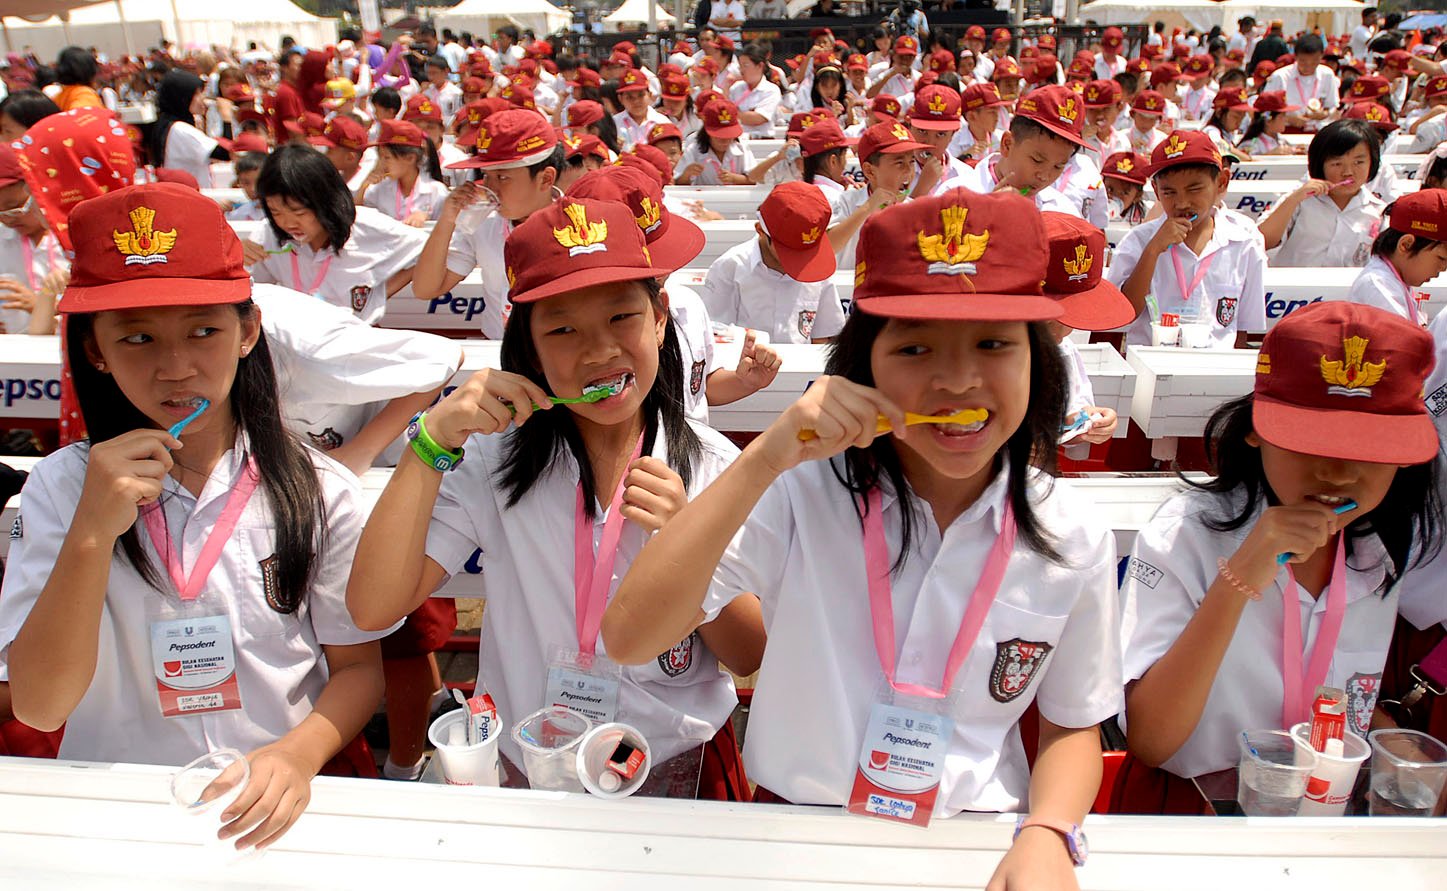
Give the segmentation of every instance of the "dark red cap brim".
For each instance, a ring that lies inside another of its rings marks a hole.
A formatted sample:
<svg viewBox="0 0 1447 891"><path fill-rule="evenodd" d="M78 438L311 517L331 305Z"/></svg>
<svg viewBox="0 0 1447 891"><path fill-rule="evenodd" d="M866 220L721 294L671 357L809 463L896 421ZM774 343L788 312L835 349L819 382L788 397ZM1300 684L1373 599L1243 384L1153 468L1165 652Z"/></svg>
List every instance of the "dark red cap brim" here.
<svg viewBox="0 0 1447 891"><path fill-rule="evenodd" d="M178 306L201 306L235 304L244 302L251 297L252 283L249 276L235 279L205 279L157 277L133 279L89 286L68 285L61 297L56 311L63 314L78 314L117 310Z"/></svg>
<svg viewBox="0 0 1447 891"><path fill-rule="evenodd" d="M549 280L533 290L509 295L509 300L514 303L530 303L560 294L602 284L617 282L638 281L659 277L676 270L659 267L594 267L563 274Z"/></svg>
<svg viewBox="0 0 1447 891"><path fill-rule="evenodd" d="M772 239L772 246L785 273L797 281L805 283L819 282L829 278L837 269L835 256L826 237L821 236L819 240L813 247L802 250L793 249L782 246L777 239Z"/></svg>
<svg viewBox="0 0 1447 891"><path fill-rule="evenodd" d="M660 217L660 229L655 237L645 232L645 238L653 238L647 245L655 266L660 267L660 276L684 267L701 253L706 243L705 233L697 224L676 214L667 213Z"/></svg>
<svg viewBox="0 0 1447 891"><path fill-rule="evenodd" d="M1120 288L1106 280L1102 280L1094 287L1084 291L1057 295L1063 311L1057 321L1076 330L1096 331L1108 331L1130 324L1139 314Z"/></svg>
<svg viewBox="0 0 1447 891"><path fill-rule="evenodd" d="M929 118L922 118L910 117L910 124L921 129L937 131L958 131L962 124L962 118L957 118L953 120L941 120Z"/></svg>
<svg viewBox="0 0 1447 891"><path fill-rule="evenodd" d="M944 294L878 295L854 299L854 307L872 315L896 318L956 321L1045 321L1059 318L1062 310L1060 302L1053 298L1037 295L976 293L967 295Z"/></svg>
<svg viewBox="0 0 1447 891"><path fill-rule="evenodd" d="M739 138L743 133L743 127L737 123L727 126L718 126L711 128L705 124L704 130L711 136L723 139L726 138Z"/></svg>
<svg viewBox="0 0 1447 891"><path fill-rule="evenodd" d="M1421 413L1405 415L1304 407L1258 394L1253 400L1253 428L1262 438L1280 448L1328 458L1386 464L1411 465L1424 463L1436 457L1440 447L1437 430L1424 405Z"/></svg>

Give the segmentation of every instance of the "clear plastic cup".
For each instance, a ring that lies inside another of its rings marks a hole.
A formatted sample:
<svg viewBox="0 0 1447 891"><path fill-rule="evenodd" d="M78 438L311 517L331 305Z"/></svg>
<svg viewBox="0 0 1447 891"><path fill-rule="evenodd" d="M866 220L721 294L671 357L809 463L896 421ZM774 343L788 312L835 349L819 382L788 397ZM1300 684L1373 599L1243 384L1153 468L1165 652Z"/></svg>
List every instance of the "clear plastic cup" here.
<svg viewBox="0 0 1447 891"><path fill-rule="evenodd" d="M1178 326L1180 331L1179 338L1181 347L1193 349L1206 349L1212 347L1212 325L1208 322L1201 322L1182 320Z"/></svg>
<svg viewBox="0 0 1447 891"><path fill-rule="evenodd" d="M522 766L532 789L581 792L587 791L578 776L576 751L582 739L593 726L587 717L561 706L549 706L527 716L513 729L512 735L522 749L524 762Z"/></svg>
<svg viewBox="0 0 1447 891"><path fill-rule="evenodd" d="M596 725L582 739L577 749L576 766L580 780L589 793L604 798L624 798L636 792L646 780L652 765L651 752L643 734L632 726L620 723ZM615 781L623 778L608 767L608 760L621 741L644 753L644 761L633 778L614 785L603 777L611 774Z"/></svg>
<svg viewBox="0 0 1447 891"><path fill-rule="evenodd" d="M1318 764L1308 781L1305 795L1297 813L1301 816L1341 816L1345 814L1360 768L1372 751L1365 739L1349 731L1344 731L1342 741L1343 753L1339 756L1317 751ZM1310 746L1311 722L1302 722L1292 727L1291 734L1300 743Z"/></svg>
<svg viewBox="0 0 1447 891"><path fill-rule="evenodd" d="M1317 756L1310 746L1297 741L1289 732L1274 730L1244 731L1238 741L1240 752L1237 801L1243 813L1249 816L1296 816L1306 790L1308 780L1318 764Z"/></svg>
<svg viewBox="0 0 1447 891"><path fill-rule="evenodd" d="M1368 737L1372 748L1371 765L1372 777L1369 798L1369 813L1374 816L1431 816L1447 779L1447 745L1427 734L1412 730L1392 729L1373 731Z"/></svg>
<svg viewBox="0 0 1447 891"><path fill-rule="evenodd" d="M183 812L194 818L202 841L207 847L235 858L244 857L248 852L235 850L235 839L220 839L217 835L222 826L221 815L239 796L250 780L249 762L242 752L228 747L207 753L181 768L173 777L171 784L172 799Z"/></svg>
<svg viewBox="0 0 1447 891"><path fill-rule="evenodd" d="M464 708L447 712L437 718L429 727L428 736L433 746L444 781L451 785L500 786L499 743L504 728L500 721L493 721L487 739L472 745L451 743L452 727L463 729L470 716L468 710Z"/></svg>

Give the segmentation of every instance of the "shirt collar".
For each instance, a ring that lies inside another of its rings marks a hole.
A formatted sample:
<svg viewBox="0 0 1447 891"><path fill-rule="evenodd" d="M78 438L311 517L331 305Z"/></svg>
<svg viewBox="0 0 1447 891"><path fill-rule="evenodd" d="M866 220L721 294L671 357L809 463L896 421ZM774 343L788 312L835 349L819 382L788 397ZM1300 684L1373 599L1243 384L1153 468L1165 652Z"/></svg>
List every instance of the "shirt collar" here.
<svg viewBox="0 0 1447 891"><path fill-rule="evenodd" d="M163 481L163 487L168 497L178 498L187 503L192 503L191 511L199 509L215 499L226 497L234 487L250 455L249 436L239 427L234 447L222 455L198 496L194 496L173 477L168 474Z"/></svg>
<svg viewBox="0 0 1447 891"><path fill-rule="evenodd" d="M1008 456L1000 453L1000 466L995 475L977 499L957 517L953 524L973 524L988 519L997 534L1001 531L1004 507L1009 496L1009 488L1010 462ZM880 484L882 510L889 511L897 502L897 495L887 481ZM946 530L940 530L942 535Z"/></svg>

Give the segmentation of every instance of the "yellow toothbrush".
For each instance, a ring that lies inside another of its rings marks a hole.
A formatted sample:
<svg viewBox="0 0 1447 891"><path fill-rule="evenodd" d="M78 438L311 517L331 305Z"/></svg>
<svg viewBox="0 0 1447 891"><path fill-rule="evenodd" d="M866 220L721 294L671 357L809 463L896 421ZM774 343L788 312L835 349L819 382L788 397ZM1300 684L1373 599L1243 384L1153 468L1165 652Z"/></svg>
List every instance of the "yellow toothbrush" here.
<svg viewBox="0 0 1447 891"><path fill-rule="evenodd" d="M984 409L966 409L947 416L930 416L909 412L905 414L906 425L929 424L951 424L968 425L988 419L988 411ZM876 433L881 434L890 431L891 426L887 418L881 414L877 422ZM814 430L800 430L798 436L799 441L809 441L818 437Z"/></svg>

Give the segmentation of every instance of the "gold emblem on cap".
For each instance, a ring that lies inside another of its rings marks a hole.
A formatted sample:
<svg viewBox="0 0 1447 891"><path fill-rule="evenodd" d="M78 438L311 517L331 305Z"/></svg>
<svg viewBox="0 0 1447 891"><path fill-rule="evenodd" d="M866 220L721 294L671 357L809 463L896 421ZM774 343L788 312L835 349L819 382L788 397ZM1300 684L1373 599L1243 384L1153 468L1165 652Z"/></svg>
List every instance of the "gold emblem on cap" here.
<svg viewBox="0 0 1447 891"><path fill-rule="evenodd" d="M541 147L545 144L544 138L540 136L534 135L535 136L526 137L518 142L516 146L516 151L521 153L531 151Z"/></svg>
<svg viewBox="0 0 1447 891"><path fill-rule="evenodd" d="M1259 351L1256 368L1256 374L1261 375L1271 374L1270 359L1269 354Z"/></svg>
<svg viewBox="0 0 1447 891"><path fill-rule="evenodd" d="M974 262L982 257L988 245L990 234L988 230L975 234L965 234L964 228L968 213L968 207L951 206L941 209L942 233L938 235L928 235L922 229L917 236L917 242L922 257L931 264L926 271L930 274L974 274L976 270Z"/></svg>
<svg viewBox="0 0 1447 891"><path fill-rule="evenodd" d="M1061 120L1071 124L1076 122L1078 115L1078 111L1076 107L1076 99L1072 97L1059 104L1057 111L1058 116Z"/></svg>
<svg viewBox="0 0 1447 891"><path fill-rule="evenodd" d="M1086 244L1075 245L1074 258L1063 258L1063 264L1069 280L1076 281L1086 278L1093 264L1093 256L1088 254Z"/></svg>
<svg viewBox="0 0 1447 891"><path fill-rule="evenodd" d="M1164 157L1168 159L1177 157L1183 154L1187 147L1185 140L1177 134L1172 134L1164 148Z"/></svg>
<svg viewBox="0 0 1447 891"><path fill-rule="evenodd" d="M479 153L485 153L489 150L492 140L490 133L484 128L478 130L476 141L476 147Z"/></svg>
<svg viewBox="0 0 1447 891"><path fill-rule="evenodd" d="M553 236L561 246L568 248L570 257L608 250L605 241L609 232L606 221L588 221L585 206L575 203L570 203L563 206L563 210L571 222L572 226L553 229Z"/></svg>
<svg viewBox="0 0 1447 891"><path fill-rule="evenodd" d="M640 228L646 233L650 233L661 224L661 209L659 205L652 201L650 196L644 196L641 203L642 214L634 217Z"/></svg>
<svg viewBox="0 0 1447 891"><path fill-rule="evenodd" d="M811 229L801 233L801 242L806 246L811 246L818 242L819 238L822 233L820 227L816 226Z"/></svg>
<svg viewBox="0 0 1447 891"><path fill-rule="evenodd" d="M937 93L931 97L928 105L928 109L935 114L943 114L946 109L946 100L942 94Z"/></svg>
<svg viewBox="0 0 1447 891"><path fill-rule="evenodd" d="M1320 360L1322 378L1329 384L1328 393L1336 395L1370 397L1372 388L1383 378L1387 365L1386 359L1376 363L1364 362L1364 354L1369 342L1366 337L1354 336L1343 339L1343 360L1330 360L1324 355Z"/></svg>
<svg viewBox="0 0 1447 891"><path fill-rule="evenodd" d="M129 212L133 230L126 232L113 230L113 239L116 247L126 257L124 265L148 265L168 262L166 255L173 249L177 240L177 229L159 232L154 230L155 210L140 205Z"/></svg>
<svg viewBox="0 0 1447 891"><path fill-rule="evenodd" d="M1129 156L1118 160L1116 167L1117 172L1124 173L1128 173L1134 169L1134 165L1133 161Z"/></svg>

